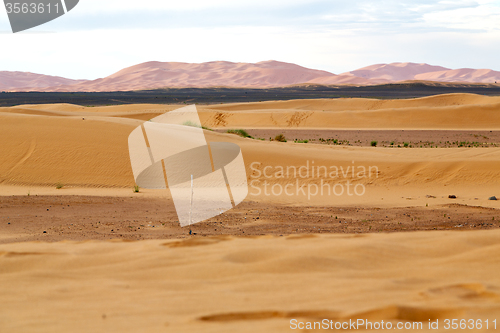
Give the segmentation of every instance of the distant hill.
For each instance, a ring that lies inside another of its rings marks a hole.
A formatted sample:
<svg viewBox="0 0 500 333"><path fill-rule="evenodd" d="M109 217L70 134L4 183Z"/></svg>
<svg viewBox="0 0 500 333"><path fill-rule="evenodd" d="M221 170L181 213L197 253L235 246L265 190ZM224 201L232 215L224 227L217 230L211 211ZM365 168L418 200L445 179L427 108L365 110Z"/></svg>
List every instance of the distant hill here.
<svg viewBox="0 0 500 333"><path fill-rule="evenodd" d="M28 90L34 90L64 85L71 85L84 82L87 80L74 80L61 77L30 73L31 72L22 72L0 71L0 91L21 90L25 89Z"/></svg>
<svg viewBox="0 0 500 333"><path fill-rule="evenodd" d="M149 62L129 67L107 77L74 85L55 87L46 91L111 91L134 90L153 89L169 87L213 87L217 86L232 87L248 87L261 88L285 86L307 82L318 77L335 77L336 75L325 71L310 69L293 64L274 61L268 61L256 63L237 63L221 61L197 64L189 63L161 62Z"/></svg>
<svg viewBox="0 0 500 333"><path fill-rule="evenodd" d="M222 61L199 63L158 62L154 61L140 64L123 69L107 77L89 81L85 80L73 80L52 76L21 72L0 72L0 90L5 91L85 92L123 91L194 87L198 88L219 87L271 88L302 84L339 85L370 85L411 81L460 82L471 83L491 83L500 82L500 72L487 69L453 69L421 63L397 63L373 65L337 75L326 71L306 68L295 64L275 61L267 61L256 63L238 63Z"/></svg>

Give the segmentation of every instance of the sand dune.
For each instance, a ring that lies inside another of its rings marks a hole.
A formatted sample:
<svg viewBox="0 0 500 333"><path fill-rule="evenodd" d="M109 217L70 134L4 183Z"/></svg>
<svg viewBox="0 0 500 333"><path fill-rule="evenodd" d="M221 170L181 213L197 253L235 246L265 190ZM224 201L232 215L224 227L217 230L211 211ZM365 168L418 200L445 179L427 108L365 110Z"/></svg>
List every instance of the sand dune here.
<svg viewBox="0 0 500 333"><path fill-rule="evenodd" d="M500 72L487 69L476 69L462 68L464 69L448 70L425 73L415 75L414 79L419 80L433 81L448 82L466 82L489 83L493 83L500 82Z"/></svg>
<svg viewBox="0 0 500 333"><path fill-rule="evenodd" d="M304 322L327 319L340 322L359 319L397 323L424 321L423 330L408 330L428 332L428 320L439 320L443 332L444 319L488 319L490 323L499 316L500 285L498 259L500 233L496 230L476 232L429 232L369 235L299 235L284 237L197 237L183 240L126 242L97 242L23 243L0 245L0 259L2 266L0 277L1 310L0 327L7 332L132 332L145 331L194 332L289 332L291 319Z"/></svg>
<svg viewBox="0 0 500 333"><path fill-rule="evenodd" d="M500 72L489 69L472 69L468 68L456 69L451 69L439 66L434 66L423 63L418 64L405 62L405 63L378 64L366 67L339 75L338 77L351 76L367 80L378 83L391 82L396 82L414 80L442 82L458 82L481 83L491 83L500 82Z"/></svg>
<svg viewBox="0 0 500 333"><path fill-rule="evenodd" d="M388 100L384 99L353 98L324 99L279 101L275 101L254 103L243 103L227 104L205 107L216 110L231 111L254 110L277 109L324 111L358 111L367 110L396 109L412 107L442 107L453 106L476 105L486 105L495 104L500 102L500 97L495 97L472 94L444 94L420 98ZM200 106L201 110L206 106Z"/></svg>
<svg viewBox="0 0 500 333"><path fill-rule="evenodd" d="M134 183L128 155L127 138L131 131L142 122L178 106L150 105L134 105L92 108L68 105L46 105L42 106L24 106L0 109L0 131L2 138L0 145L4 158L0 160L0 183L6 185L55 186L58 182L67 186L114 187L132 187ZM417 128L456 129L470 128L498 129L500 101L498 97L486 97L474 95L445 95L418 99L386 101L349 99L341 100L308 100L208 106L200 107L200 114L203 124L210 127L234 128L247 127L298 128ZM447 184L477 185L498 184L500 177L500 152L495 149L454 148L446 149L401 149L305 145L244 139L234 135L206 131L207 141L223 141L234 142L241 146L249 174L251 162L262 162L262 167L284 165L303 166L309 161L322 165L350 166L352 162L378 166L380 173L376 179L357 180L375 186L383 186ZM307 182L316 183L321 179L309 176ZM277 184L286 180L274 179ZM347 104L353 111L345 110Z"/></svg>
<svg viewBox="0 0 500 333"><path fill-rule="evenodd" d="M0 91L21 90L38 90L50 87L54 87L64 85L78 84L83 82L86 80L74 80L61 77L23 72L18 72L0 71Z"/></svg>
<svg viewBox="0 0 500 333"><path fill-rule="evenodd" d="M450 69L439 66L434 66L423 63L418 63L405 62L403 63L378 64L365 67L352 71L341 74L344 75L348 75L367 79L384 80L387 82L403 81L408 80L414 80L416 75L424 73L449 70Z"/></svg>
<svg viewBox="0 0 500 333"><path fill-rule="evenodd" d="M293 64L274 61L266 61L253 64L249 63L236 63L221 61L201 63L202 64L149 62L126 68L105 78L64 87L56 87L46 91L117 91L130 90L153 89L171 87L213 87L217 86L238 87L272 87L292 85L307 82L316 77L334 77L334 74L324 71L309 69Z"/></svg>
<svg viewBox="0 0 500 333"><path fill-rule="evenodd" d="M109 76L90 81L86 80L73 80L44 75L21 72L0 72L0 90L11 91L85 92L124 91L169 88L192 87L204 88L209 87L232 87L261 88L280 87L301 84L340 85L373 85L417 80L424 81L450 82L489 83L500 82L500 72L487 69L450 69L439 66L434 66L423 63L402 63L380 64L370 66L338 75L325 71L306 68L295 64L276 61L267 61L256 63L237 63L222 61L199 63L158 62L151 61L126 68Z"/></svg>
<svg viewBox="0 0 500 333"><path fill-rule="evenodd" d="M282 127L287 128L339 128L421 129L498 129L500 122L498 110L500 106L500 97L488 97L470 94L449 94L408 100L343 99L302 100L222 105L202 107L201 115L207 126L229 128L239 127L248 128Z"/></svg>
<svg viewBox="0 0 500 333"><path fill-rule="evenodd" d="M1 241L0 250L0 332L290 332L292 319L302 322L365 320L407 324L423 321L422 328L408 331L428 332L428 320L439 321L442 332L446 319L462 319L487 320L499 319L500 285L498 258L500 235L497 221L498 201L490 201L487 196L496 195L500 184L500 148L397 148L334 146L263 141L205 130L207 142L222 141L238 143L243 153L249 182L258 181L261 188L264 181L283 187L298 179L304 186L319 185L325 177L312 166L334 166L349 170L354 167L375 167L373 175L363 178L348 172L334 182L366 185L366 197L324 195L312 199L303 194L289 197L253 194L253 187L245 203L218 222L207 222L203 230L225 234L226 228L243 235L241 224L228 223L228 218L244 220L253 233L250 237L191 235L178 225L166 191L142 190L136 202L131 190L134 183L127 146L129 133L143 122L179 106L175 105L132 105L91 108L65 104L0 107L0 196L10 196L0 204ZM455 94L408 100L372 100L360 99L312 100L199 106L203 125L217 127L324 128L480 128L498 129L500 98L465 94ZM462 230L455 215L471 230L479 223L475 216L482 213L482 231L439 231L359 234L321 234L315 223L335 225L336 232L357 232L356 225L367 220L350 222L348 231L345 215L360 216L357 208L369 207L367 221L376 213L379 222L396 221L404 219L407 227L429 217L427 203L447 210L433 210L432 224ZM290 222L294 212L305 215L312 234L304 234ZM46 241L44 230L62 242L17 242L31 232ZM118 232L136 237L156 235L155 241L93 240L122 236ZM279 166L305 167L306 175L282 177ZM183 239L163 240L165 223L178 227L170 234ZM273 210L275 220L271 232L265 215L278 204L287 204ZM52 196L50 200L27 200L43 194ZM447 194L457 194L458 199L449 199ZM314 210L314 205L323 205L322 210ZM160 220L156 209L163 209Z"/></svg>
<svg viewBox="0 0 500 333"><path fill-rule="evenodd" d="M376 79L370 79L362 77L355 76L342 74L343 75L331 76L327 76L323 77L315 78L307 82L311 84L334 85L371 85L380 84L391 83L391 81L384 79L374 78Z"/></svg>

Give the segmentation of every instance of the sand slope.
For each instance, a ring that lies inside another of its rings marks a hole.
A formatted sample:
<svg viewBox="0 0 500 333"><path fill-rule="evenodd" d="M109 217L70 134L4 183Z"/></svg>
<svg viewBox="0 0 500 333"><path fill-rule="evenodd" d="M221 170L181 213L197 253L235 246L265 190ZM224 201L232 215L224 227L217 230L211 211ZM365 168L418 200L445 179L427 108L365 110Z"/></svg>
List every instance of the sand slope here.
<svg viewBox="0 0 500 333"><path fill-rule="evenodd" d="M315 78L305 83L315 84L330 85L370 85L390 83L392 82L389 80L376 78L374 79L370 79L362 77L355 76L347 74L341 74L343 75L331 76L327 76Z"/></svg>
<svg viewBox="0 0 500 333"><path fill-rule="evenodd" d="M499 269L500 231L480 232L448 232L365 235L347 235L240 238L231 237L197 238L175 241L28 243L0 245L0 296L3 301L0 306L0 330L9 332L290 332L290 319L305 321L364 319L387 322L440 320L456 318L492 320L499 317L500 286Z"/></svg>
<svg viewBox="0 0 500 333"><path fill-rule="evenodd" d="M143 121L178 106L133 105L96 108L86 108L68 105L46 105L0 108L0 149L4 157L0 160L0 184L7 185L54 186L59 183L69 186L112 187L132 187L134 183L128 154L127 137ZM209 106L200 107L202 121L207 126L231 128L248 127L273 127L316 128L475 128L497 129L500 123L499 98L470 95L446 95L405 101L351 100L309 100ZM380 172L375 179L362 179L357 182L380 186L411 186L458 184L466 186L492 185L500 183L500 150L493 148L402 149L308 145L243 139L237 136L206 131L207 141L223 141L237 143L242 148L249 178L252 173L251 164L257 161L260 169L269 166L302 166L313 161L318 165L350 167L353 162L367 167L376 166ZM317 183L321 176L307 176L306 182ZM282 183L290 180L275 178L273 182ZM343 107L349 107L355 111L339 111ZM316 111L322 108L329 111ZM348 175L346 179L355 178Z"/></svg>
<svg viewBox="0 0 500 333"><path fill-rule="evenodd" d="M342 74L338 77L350 76L379 83L388 82L394 82L412 80L432 81L441 82L458 82L481 83L491 83L500 82L500 72L489 69L473 69L469 68L451 69L439 66L434 66L423 63L418 64L416 63L407 62L403 63L379 64L369 66Z"/></svg>
<svg viewBox="0 0 500 333"><path fill-rule="evenodd" d="M448 94L407 100L345 99L326 99L282 101L255 103L246 103L211 106L199 109L209 111L203 116L207 126L218 127L230 127L257 128L274 127L297 128L372 128L385 129L389 128L406 129L496 129L500 127L500 98L483 96L471 94Z"/></svg>
<svg viewBox="0 0 500 333"><path fill-rule="evenodd" d="M295 64L276 61L266 61L255 63L236 63L225 61L217 61L202 63L188 63L151 61L126 68L106 77L93 80L74 80L25 72L0 72L0 90L13 91L85 92L124 91L151 89L189 87L231 87L262 88L279 87L302 84L341 85L368 85L392 83L416 80L425 81L448 82L490 83L500 82L500 72L487 69L450 69L439 66L434 66L423 63L403 63L377 64L337 75L326 71L307 68Z"/></svg>
<svg viewBox="0 0 500 333"><path fill-rule="evenodd" d="M422 332L427 332L428 320L440 320L442 332L445 319L500 320L500 230L428 232L386 234L356 234L237 237L229 236L205 237L177 234L186 239L139 241L31 242L0 244L0 332L290 332L290 320L307 321L363 319L395 323L425 321ZM57 182L66 185L60 194L132 195L133 178L128 155L127 140L129 133L144 121L179 106L137 105L91 108L69 105L26 105L0 109L0 195L25 195L34 186L50 186L53 196ZM384 205L408 207L414 202L424 210L428 201L447 202L451 212L454 203L483 204L500 186L500 148L444 148L400 149L266 142L206 131L206 140L235 142L241 147L250 180L268 181L272 184L285 185L291 180L274 173L268 178L263 175L264 167L318 165L349 167L354 165L377 166L376 178L354 179L349 172L343 180L367 185L367 203L384 216ZM494 128L498 125L498 98L469 95L445 95L413 100L311 100L204 106L199 109L205 125L227 127L238 125L268 126L270 119L274 127L323 127L422 126L428 128L468 128L472 125ZM318 203L342 210L344 205L353 203L326 196L319 200L309 200L303 197L287 198L302 211ZM131 212L122 220L134 220L136 227L153 219L149 206L144 205L145 212ZM77 221L53 220L46 227L51 233L58 225L79 234ZM260 200L273 204L276 198L252 196L252 215L261 214ZM310 218L338 224L332 213L312 214ZM307 185L318 184L323 177L311 173L299 180ZM497 221L498 201L488 201L490 215ZM266 212L262 212L263 219L249 219L249 226L264 226ZM36 206L30 212L51 214L52 207ZM4 214L1 220L5 228L13 227L14 221ZM93 212L91 206L78 223L88 223ZM475 223L476 207L466 207L473 213L465 219ZM459 197L455 202L444 196L453 190ZM155 195L152 190L139 194L146 200ZM111 223L105 226L110 238L115 227ZM105 210L114 219L112 202ZM439 214L439 218L454 224L454 220ZM15 236L8 234L1 237L4 242ZM222 229L230 224L220 222L216 227ZM60 216L72 216L67 209ZM426 194L443 195L433 199ZM168 209L166 200L165 213L173 215ZM351 208L361 207L359 200ZM415 195L426 199L413 200ZM22 213L16 219L26 219Z"/></svg>
<svg viewBox="0 0 500 333"><path fill-rule="evenodd" d="M463 68L461 69L440 71L420 74L415 76L414 79L419 80L433 81L446 82L465 82L488 83L493 83L500 82L500 72L487 69L477 69Z"/></svg>
<svg viewBox="0 0 500 333"><path fill-rule="evenodd" d="M321 77L334 77L334 74L324 71L309 69L293 64L274 61L266 61L253 64L249 63L235 63L223 61L210 62L198 64L166 62L148 62L130 67L104 78L65 87L55 87L46 91L116 91L163 88L170 87L212 87L217 86L240 87L269 87L284 86L307 82L314 78Z"/></svg>
<svg viewBox="0 0 500 333"><path fill-rule="evenodd" d="M29 72L20 72L0 71L0 91L17 90L19 89L36 90L63 85L77 84L86 81L84 80L74 80L61 77L31 73Z"/></svg>
<svg viewBox="0 0 500 333"><path fill-rule="evenodd" d="M389 82L411 80L415 79L415 76L420 74L439 71L445 71L450 69L439 66L434 66L423 63L417 63L405 62L403 63L377 64L365 67L352 71L341 74L344 75L348 75L368 79L381 80L385 80Z"/></svg>

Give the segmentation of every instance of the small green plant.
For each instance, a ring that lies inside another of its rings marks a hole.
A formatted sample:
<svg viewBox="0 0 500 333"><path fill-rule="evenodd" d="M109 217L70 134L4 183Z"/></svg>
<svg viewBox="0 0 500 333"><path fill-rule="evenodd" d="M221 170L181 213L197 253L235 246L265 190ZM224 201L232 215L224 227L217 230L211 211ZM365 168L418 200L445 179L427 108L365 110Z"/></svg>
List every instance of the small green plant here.
<svg viewBox="0 0 500 333"><path fill-rule="evenodd" d="M242 129L231 129L226 131L228 132L226 133L234 134L238 135L244 138L254 138L248 134L249 133Z"/></svg>
<svg viewBox="0 0 500 333"><path fill-rule="evenodd" d="M181 125L187 126L200 128L202 127L201 125L189 120L187 121L186 121Z"/></svg>
<svg viewBox="0 0 500 333"><path fill-rule="evenodd" d="M391 141L390 145L393 146L395 144L394 141Z"/></svg>
<svg viewBox="0 0 500 333"><path fill-rule="evenodd" d="M378 141L374 141L376 140L372 141L370 142L372 143L370 143L372 147L376 147L378 143Z"/></svg>
<svg viewBox="0 0 500 333"><path fill-rule="evenodd" d="M282 134L277 135L274 139L274 141L283 142L287 142L287 141L284 135Z"/></svg>
<svg viewBox="0 0 500 333"><path fill-rule="evenodd" d="M307 140L295 140L296 143L307 143L310 141L306 139Z"/></svg>
<svg viewBox="0 0 500 333"><path fill-rule="evenodd" d="M56 185L56 189L61 189L65 186L61 183L57 183Z"/></svg>
<svg viewBox="0 0 500 333"><path fill-rule="evenodd" d="M133 191L135 193L139 193L139 186L137 185L135 185Z"/></svg>
<svg viewBox="0 0 500 333"><path fill-rule="evenodd" d="M409 145L409 143L407 142L406 143L405 141L404 146L406 149Z"/></svg>

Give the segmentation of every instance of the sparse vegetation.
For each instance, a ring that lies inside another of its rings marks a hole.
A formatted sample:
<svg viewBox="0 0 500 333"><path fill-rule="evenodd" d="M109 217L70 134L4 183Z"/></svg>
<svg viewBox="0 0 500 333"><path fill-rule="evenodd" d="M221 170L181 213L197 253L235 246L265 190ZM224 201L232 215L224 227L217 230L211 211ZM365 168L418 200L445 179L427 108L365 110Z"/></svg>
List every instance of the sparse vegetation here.
<svg viewBox="0 0 500 333"><path fill-rule="evenodd" d="M139 186L137 185L135 185L133 191L135 193L139 193Z"/></svg>
<svg viewBox="0 0 500 333"><path fill-rule="evenodd" d="M346 140L340 141L337 139L330 139L332 138L326 139L320 138L317 140L323 143L332 144L338 144L340 145L344 143L348 143L348 141Z"/></svg>
<svg viewBox="0 0 500 333"><path fill-rule="evenodd" d="M181 125L187 126L201 128L205 130L208 130L213 131L212 129L205 126L203 126L194 122L190 121L186 121ZM148 120L151 121L151 120L152 119Z"/></svg>
<svg viewBox="0 0 500 333"><path fill-rule="evenodd" d="M244 138L254 138L248 134L249 133L242 129L231 129L226 131L228 132L226 133L234 134L238 135Z"/></svg>
<svg viewBox="0 0 500 333"><path fill-rule="evenodd" d="M404 146L406 149L409 145L409 143L407 142L406 143L405 141Z"/></svg>
<svg viewBox="0 0 500 333"><path fill-rule="evenodd" d="M186 126L195 127L201 128L201 125L198 124L194 122L187 120L189 121L185 121L182 125Z"/></svg>
<svg viewBox="0 0 500 333"><path fill-rule="evenodd" d="M374 141L370 141L372 142L370 143L372 147L376 147L378 143L378 141L372 140Z"/></svg>
<svg viewBox="0 0 500 333"><path fill-rule="evenodd" d="M56 185L56 189L61 189L65 186L61 183L57 183Z"/></svg>
<svg viewBox="0 0 500 333"><path fill-rule="evenodd" d="M287 142L287 141L284 135L282 134L277 135L274 139L274 141L283 142Z"/></svg>
<svg viewBox="0 0 500 333"><path fill-rule="evenodd" d="M306 139L304 140L296 140L293 142L298 143L307 143L310 141Z"/></svg>

